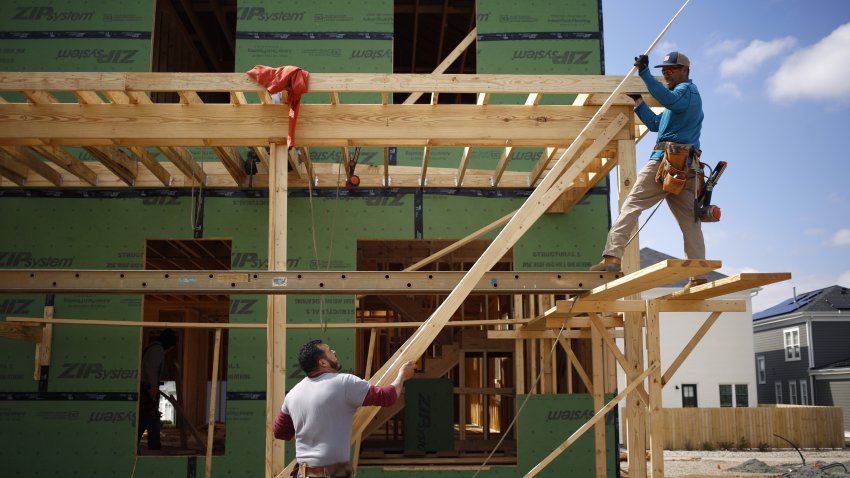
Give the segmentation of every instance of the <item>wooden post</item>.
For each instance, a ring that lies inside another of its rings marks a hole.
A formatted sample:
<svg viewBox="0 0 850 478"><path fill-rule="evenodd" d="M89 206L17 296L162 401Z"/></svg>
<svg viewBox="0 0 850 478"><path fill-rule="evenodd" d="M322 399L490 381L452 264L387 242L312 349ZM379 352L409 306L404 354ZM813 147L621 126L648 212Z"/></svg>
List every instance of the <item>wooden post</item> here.
<svg viewBox="0 0 850 478"><path fill-rule="evenodd" d="M215 417L218 383L218 377L222 328L215 328L215 337L212 366L212 376L210 384L210 399L208 419L207 444L204 473L205 478L210 478L211 474L211 466L214 440L215 424Z"/></svg>
<svg viewBox="0 0 850 478"><path fill-rule="evenodd" d="M595 328L591 327L591 342L593 386L591 391L593 399L594 412L598 412L604 407L604 386L603 363L603 341L599 331ZM605 420L599 420L594 427L596 478L607 478L606 465Z"/></svg>
<svg viewBox="0 0 850 478"><path fill-rule="evenodd" d="M52 324L44 324L41 328L41 339L36 344L35 351L34 380L39 380L41 373L41 366L50 366L52 346ZM54 316L54 306L48 305L44 307L44 320L52 320ZM52 298L49 302L52 304Z"/></svg>
<svg viewBox="0 0 850 478"><path fill-rule="evenodd" d="M656 368L649 376L649 435L651 458L651 478L664 478L664 422L662 398L662 384L660 339L659 310L657 300L646 300L646 346L649 366Z"/></svg>
<svg viewBox="0 0 850 478"><path fill-rule="evenodd" d="M266 410L266 478L273 478L285 467L284 443L274 439L272 428L278 409L284 398L286 371L285 357L286 335L286 295L268 295L267 304L267 387ZM269 166L269 226L268 264L269 270L286 271L287 255L287 196L288 186L287 167L288 159L286 146L272 143Z"/></svg>
<svg viewBox="0 0 850 478"><path fill-rule="evenodd" d="M638 394L632 394L627 400L625 412L626 440L630 478L646 478L645 442L645 406ZM641 314L637 312L626 312L624 316L624 344L625 354L630 366L624 370L628 381L632 380L643 367L643 335ZM633 140L618 140L618 191L620 208L632 189L636 178L636 161L635 144ZM622 261L623 272L630 273L640 270L639 249L639 237L636 237L626 248ZM631 299L640 299L639 295L627 297Z"/></svg>

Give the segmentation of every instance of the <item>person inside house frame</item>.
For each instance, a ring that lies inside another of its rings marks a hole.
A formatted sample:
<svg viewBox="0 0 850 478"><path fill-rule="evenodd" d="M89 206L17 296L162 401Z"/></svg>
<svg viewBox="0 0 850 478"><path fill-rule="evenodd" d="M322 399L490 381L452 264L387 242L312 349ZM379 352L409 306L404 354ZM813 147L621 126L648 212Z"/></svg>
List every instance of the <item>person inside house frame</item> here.
<svg viewBox="0 0 850 478"><path fill-rule="evenodd" d="M689 166L694 156L699 157L701 127L704 117L701 97L697 87L690 78L690 62L687 56L680 52L671 52L665 56L663 62L654 68L660 68L666 85L662 85L650 72L648 55L636 56L634 65L650 93L666 109L659 115L653 112L643 101L641 95L631 95L636 104L634 111L650 131L658 133L657 142L646 165L638 173L635 184L623 204L619 214L608 234L602 261L592 266L590 271L620 271L624 249L637 225L640 213L665 199L683 234L685 256L689 259L705 259L705 244L700 221L695 219L693 191L696 187L697 176L691 171L684 176L680 176L682 193L670 193L661 182L659 171L662 166L662 160L672 148L689 151L687 162ZM690 278L687 288L707 282L703 276Z"/></svg>
<svg viewBox="0 0 850 478"><path fill-rule="evenodd" d="M139 421L137 433L137 443L141 438L143 434L147 430L147 450L161 450L161 414L159 410L159 389L163 370L165 355L170 350L177 345L177 335L171 327L162 330L157 339L144 349L142 356L140 375L139 404Z"/></svg>
<svg viewBox="0 0 850 478"><path fill-rule="evenodd" d="M285 440L295 439L297 465L293 471L295 477L349 478L355 476L350 461L351 440L354 414L360 406L378 406L385 407L393 405L403 390L403 383L413 376L415 361L410 361L402 365L394 382L384 386L376 386L352 374L340 373L341 365L334 350L321 340L313 340L303 345L299 352L299 365L307 376L294 386L285 397L274 424L273 431L275 438Z"/></svg>

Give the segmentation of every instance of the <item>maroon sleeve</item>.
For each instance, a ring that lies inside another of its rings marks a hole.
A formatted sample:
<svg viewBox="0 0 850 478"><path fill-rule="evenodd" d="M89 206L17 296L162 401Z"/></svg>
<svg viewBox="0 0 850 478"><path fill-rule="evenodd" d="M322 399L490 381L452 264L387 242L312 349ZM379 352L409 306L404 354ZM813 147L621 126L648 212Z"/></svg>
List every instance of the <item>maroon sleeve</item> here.
<svg viewBox="0 0 850 478"><path fill-rule="evenodd" d="M289 415L279 411L273 426L273 433L275 438L283 440L292 440L295 434L294 425L292 419Z"/></svg>
<svg viewBox="0 0 850 478"><path fill-rule="evenodd" d="M397 393L395 387L392 385L379 386L371 385L362 403L363 406L378 406L385 407L393 405L397 399Z"/></svg>

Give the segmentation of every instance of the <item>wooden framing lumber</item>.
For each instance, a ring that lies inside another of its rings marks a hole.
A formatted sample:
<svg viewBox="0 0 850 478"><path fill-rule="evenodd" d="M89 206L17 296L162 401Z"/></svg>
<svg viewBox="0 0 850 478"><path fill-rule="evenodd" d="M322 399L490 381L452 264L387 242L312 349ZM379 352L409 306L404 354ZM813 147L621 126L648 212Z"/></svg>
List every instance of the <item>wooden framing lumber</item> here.
<svg viewBox="0 0 850 478"><path fill-rule="evenodd" d="M277 410L285 396L285 380L287 375L286 360L286 297L279 295L269 295L268 300L267 322L269 326L267 336L267 385L265 435L266 445L266 456L265 477L270 478L277 475L285 466L284 445L280 440L275 440L272 429ZM268 268L273 271L285 271L287 267L287 194L288 189L287 176L287 147L283 144L272 143L269 166L270 183L269 188L268 253Z"/></svg>
<svg viewBox="0 0 850 478"><path fill-rule="evenodd" d="M477 33L477 27L471 30L452 51L433 71L434 74L442 74L469 46L476 39ZM412 93L402 104L414 104L422 94L422 92ZM441 42L443 38L441 35Z"/></svg>
<svg viewBox="0 0 850 478"><path fill-rule="evenodd" d="M661 356L660 331L660 312L655 301L646 300L646 344L648 365L654 369L648 377L649 396L648 403L649 440L651 476L655 478L664 477L664 421L662 397Z"/></svg>
<svg viewBox="0 0 850 478"><path fill-rule="evenodd" d="M33 146L32 149L39 154L83 181L87 186L98 186L98 175L85 164L76 157L67 152L64 148L56 146Z"/></svg>
<svg viewBox="0 0 850 478"><path fill-rule="evenodd" d="M34 156L25 149L14 147L2 147L0 150L0 156L7 158L11 158L12 161L16 160L41 176L55 186L60 186L63 181L62 175L57 171L49 166L42 160Z"/></svg>
<svg viewBox="0 0 850 478"><path fill-rule="evenodd" d="M673 300L686 300L701 299L729 294L791 279L791 273L742 273L734 276L727 277L692 288L687 291L678 291L664 297Z"/></svg>
<svg viewBox="0 0 850 478"><path fill-rule="evenodd" d="M0 104L0 145L40 145L47 141L52 145L81 146L110 143L125 146L172 145L179 146L254 146L283 139L288 127L288 105L280 105L178 104L53 104ZM548 105L526 107L514 105L384 105L350 104L338 105L304 104L300 109L298 138L299 146L347 146L351 138L357 138L360 146L467 146L471 144L486 146L504 146L506 140L514 146L547 146L564 145L575 139L589 119L598 111L595 107ZM599 119L606 126L619 114L632 114L624 107L618 107ZM622 129L614 139L627 139L630 132ZM595 139L596 133L586 134L584 138Z"/></svg>
<svg viewBox="0 0 850 478"><path fill-rule="evenodd" d="M293 294L322 294L345 293L374 294L409 294L413 291L424 293L446 293L451 291L465 275L461 271L378 271L366 272L288 271L284 270L255 271L125 270L74 270L0 269L0 290L19 293L40 292L110 293L221 294L263 293L276 295ZM473 287L474 292L479 294L542 293L578 293L586 291L616 277L616 273L538 271L528 272L502 272L486 272Z"/></svg>
<svg viewBox="0 0 850 478"><path fill-rule="evenodd" d="M590 391L594 391L594 383L584 370L579 360L573 351L568 338L559 335L558 340L566 354L569 362L575 369L585 386ZM591 339L593 338L593 334L591 334Z"/></svg>
<svg viewBox="0 0 850 478"><path fill-rule="evenodd" d="M714 260L671 260L661 261L654 265L629 274L621 278L593 289L586 297L593 300L619 298L645 291L690 277L703 274L721 267L721 262Z"/></svg>

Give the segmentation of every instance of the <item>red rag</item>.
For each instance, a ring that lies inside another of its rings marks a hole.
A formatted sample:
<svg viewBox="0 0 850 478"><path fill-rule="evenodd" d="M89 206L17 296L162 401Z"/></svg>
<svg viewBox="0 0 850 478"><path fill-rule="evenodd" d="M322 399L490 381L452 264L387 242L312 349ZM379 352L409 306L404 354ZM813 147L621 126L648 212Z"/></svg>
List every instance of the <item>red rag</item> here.
<svg viewBox="0 0 850 478"><path fill-rule="evenodd" d="M300 105L301 95L308 92L309 72L298 67L292 66L286 66L274 68L262 65L258 65L247 72L248 76L263 86L272 94L278 93L285 90L288 94L290 107L289 116L289 128L287 142L288 148L292 148L295 140L295 129Z"/></svg>

